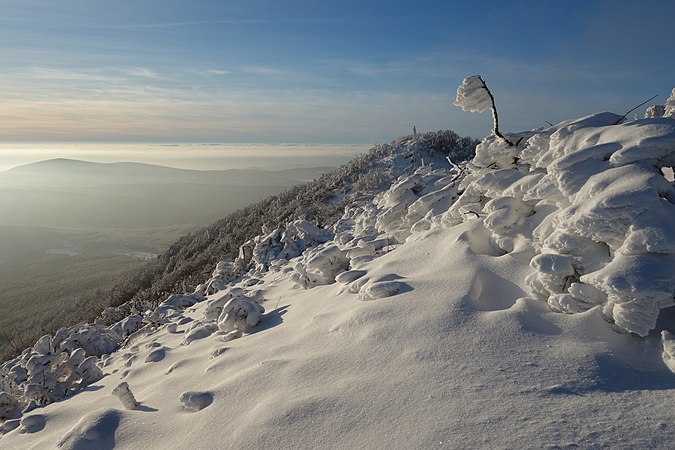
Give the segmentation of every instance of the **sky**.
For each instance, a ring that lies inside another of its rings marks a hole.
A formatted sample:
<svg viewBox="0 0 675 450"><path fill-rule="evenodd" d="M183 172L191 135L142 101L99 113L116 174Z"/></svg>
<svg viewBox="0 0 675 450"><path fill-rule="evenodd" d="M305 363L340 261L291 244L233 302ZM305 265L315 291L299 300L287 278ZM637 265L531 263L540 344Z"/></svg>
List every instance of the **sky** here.
<svg viewBox="0 0 675 450"><path fill-rule="evenodd" d="M502 131L521 131L600 111L622 113L657 93L656 103L664 104L675 84L674 32L675 0L460 1L446 0L419 1L199 0L0 0L0 142L43 141L382 143L410 133L414 124L419 131L448 129L479 138L491 132L491 115L468 113L453 105L456 89L466 75L481 74L495 95Z"/></svg>

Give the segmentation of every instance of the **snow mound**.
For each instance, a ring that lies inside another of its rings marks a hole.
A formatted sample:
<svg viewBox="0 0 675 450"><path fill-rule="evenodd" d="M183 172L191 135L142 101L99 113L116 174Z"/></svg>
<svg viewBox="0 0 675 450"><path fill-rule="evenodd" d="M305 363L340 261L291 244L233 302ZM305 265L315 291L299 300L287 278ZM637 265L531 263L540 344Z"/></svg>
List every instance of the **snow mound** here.
<svg viewBox="0 0 675 450"><path fill-rule="evenodd" d="M95 448L114 448L115 444L115 432L121 421L121 416L119 411L111 410L99 410L84 417L57 442L56 446L61 449L74 450L81 450Z"/></svg>
<svg viewBox="0 0 675 450"><path fill-rule="evenodd" d="M180 401L184 408L190 411L195 412L199 411L209 406L213 401L213 395L209 392L201 392L189 391L181 394Z"/></svg>

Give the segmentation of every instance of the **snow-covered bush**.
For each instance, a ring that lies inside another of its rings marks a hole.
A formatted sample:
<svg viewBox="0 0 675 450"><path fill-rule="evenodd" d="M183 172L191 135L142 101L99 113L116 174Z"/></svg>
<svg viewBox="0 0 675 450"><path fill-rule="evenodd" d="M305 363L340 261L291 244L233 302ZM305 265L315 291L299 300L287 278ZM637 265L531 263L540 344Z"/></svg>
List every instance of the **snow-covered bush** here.
<svg viewBox="0 0 675 450"><path fill-rule="evenodd" d="M609 113L599 113L575 120L567 121L548 129L520 134L515 146L492 137L486 138L477 148L475 157L467 166L468 173L459 188L464 192L436 224L447 226L470 220L480 220L490 234L490 241L498 254L515 250L515 239L536 251L530 265L534 270L527 280L532 295L545 301L555 310L570 313L583 311L601 304L603 314L621 329L644 336L654 327L660 309L672 306L675 285L675 189L660 173L661 168L675 166L675 121L668 118L655 118L616 124L622 116ZM485 108L485 99L480 97L478 81L469 79L458 92L458 102L467 109ZM536 227L530 237L522 235L524 226L533 214ZM666 117L675 104L674 93L666 107Z"/></svg>
<svg viewBox="0 0 675 450"><path fill-rule="evenodd" d="M392 237L395 244L404 242L410 234L430 228L435 217L445 212L458 197L459 181L463 175L457 167L450 172L446 170L434 170L424 167L419 169L412 175L400 179L388 190L376 198L375 202L379 209L375 223L378 231Z"/></svg>
<svg viewBox="0 0 675 450"><path fill-rule="evenodd" d="M67 351L72 352L81 347L89 355L99 356L111 353L119 347L120 343L119 337L107 328L94 324L83 324L76 331L72 332L59 343L59 348L63 351Z"/></svg>
<svg viewBox="0 0 675 450"><path fill-rule="evenodd" d="M11 407L26 410L36 405L42 405L61 400L68 395L78 391L101 378L104 374L98 366L98 356L87 356L87 352L98 352L104 348L111 351L110 347L106 347L107 339L96 334L97 326L81 327L61 341L46 335L39 339L33 347L25 350L20 356L3 364L0 368L0 391L4 396L0 395L0 414L5 414ZM73 347L76 343L85 345L78 347Z"/></svg>
<svg viewBox="0 0 675 450"><path fill-rule="evenodd" d="M664 117L675 118L675 88L673 88L670 96L665 106Z"/></svg>
<svg viewBox="0 0 675 450"><path fill-rule="evenodd" d="M644 118L660 118L664 116L666 112L666 108L665 105L651 105L646 109Z"/></svg>
<svg viewBox="0 0 675 450"><path fill-rule="evenodd" d="M265 310L261 305L253 301L247 300L241 297L233 298L224 306L218 321L218 327L220 331L226 334L230 333L236 330L240 332L248 332L259 323Z"/></svg>
<svg viewBox="0 0 675 450"><path fill-rule="evenodd" d="M199 411L209 406L213 401L213 395L209 392L188 391L182 393L179 400L183 406L186 410L194 412Z"/></svg>
<svg viewBox="0 0 675 450"><path fill-rule="evenodd" d="M21 412L18 400L12 395L4 391L0 391L0 421L16 418L20 416Z"/></svg>
<svg viewBox="0 0 675 450"><path fill-rule="evenodd" d="M493 133L510 146L514 144L500 132L498 115L493 96L486 84L480 75L474 75L465 78L457 90L455 105L459 106L466 111L481 113L487 109L491 109L493 117Z"/></svg>
<svg viewBox="0 0 675 450"><path fill-rule="evenodd" d="M324 285L334 283L336 275L349 269L350 261L345 252L336 245L331 245L318 248L313 251L309 251L305 253L300 261L295 264L294 268L295 272L291 279L304 288L308 289L318 285Z"/></svg>
<svg viewBox="0 0 675 450"><path fill-rule="evenodd" d="M110 331L114 333L122 340L141 329L144 325L143 316L136 314L124 318L117 323L109 327Z"/></svg>
<svg viewBox="0 0 675 450"><path fill-rule="evenodd" d="M260 271L264 271L268 270L271 262L277 260L289 260L302 254L306 249L328 241L333 238L333 233L327 229L322 229L311 223L305 220L297 220L288 224L284 227L279 228L266 235L257 237L251 241L253 248L251 254L251 259L256 269Z"/></svg>
<svg viewBox="0 0 675 450"><path fill-rule="evenodd" d="M223 289L239 277L243 271L242 265L231 261L219 261L210 278L206 283L200 285L196 288L195 293L206 295L211 295Z"/></svg>

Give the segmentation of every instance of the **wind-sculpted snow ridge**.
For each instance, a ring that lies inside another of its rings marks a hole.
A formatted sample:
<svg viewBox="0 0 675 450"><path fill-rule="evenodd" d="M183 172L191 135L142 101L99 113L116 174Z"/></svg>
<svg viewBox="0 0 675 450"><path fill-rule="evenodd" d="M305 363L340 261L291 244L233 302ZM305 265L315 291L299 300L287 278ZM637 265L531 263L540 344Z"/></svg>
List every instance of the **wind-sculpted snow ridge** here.
<svg viewBox="0 0 675 450"><path fill-rule="evenodd" d="M547 302L554 310L569 313L584 311L601 304L603 314L622 330L644 336L654 327L660 310L672 306L675 282L675 189L660 173L661 168L675 166L675 121L668 118L645 119L615 125L622 116L609 113L601 113L562 123L548 129L511 136L520 143L513 148L492 137L487 138L478 146L474 160L468 166L469 175L462 182L463 195L443 216L439 223L446 227L470 220L480 220L488 231L491 245L496 253L526 253L533 248L530 264L534 271L527 279L532 295Z"/></svg>

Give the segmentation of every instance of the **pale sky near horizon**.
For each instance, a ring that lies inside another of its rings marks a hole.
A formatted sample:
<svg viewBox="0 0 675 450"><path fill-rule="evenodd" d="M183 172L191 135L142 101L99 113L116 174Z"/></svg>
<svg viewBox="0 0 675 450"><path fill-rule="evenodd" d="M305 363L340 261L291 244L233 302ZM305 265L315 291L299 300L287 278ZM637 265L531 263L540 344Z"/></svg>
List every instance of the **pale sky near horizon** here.
<svg viewBox="0 0 675 450"><path fill-rule="evenodd" d="M462 77L480 73L494 92L504 131L521 131L599 111L622 113L657 93L656 103L664 104L675 83L673 0L533 1L389 1L230 0L226 1L134 0L101 1L97 0L0 0L0 141L135 141L384 143L411 132L413 124L420 130L452 129L460 134L481 137L490 132L490 114L469 114L451 104Z"/></svg>

